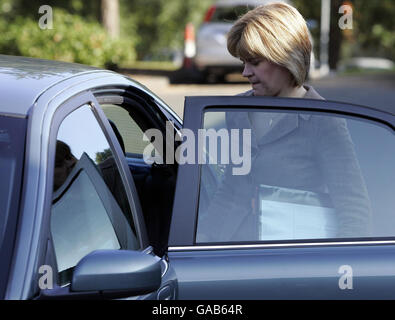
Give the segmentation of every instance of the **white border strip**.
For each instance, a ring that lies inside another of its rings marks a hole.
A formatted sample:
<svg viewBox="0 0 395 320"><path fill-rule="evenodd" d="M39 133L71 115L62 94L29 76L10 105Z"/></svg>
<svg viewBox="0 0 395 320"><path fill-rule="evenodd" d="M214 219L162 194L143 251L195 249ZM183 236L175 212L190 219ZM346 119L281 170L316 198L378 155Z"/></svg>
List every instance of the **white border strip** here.
<svg viewBox="0 0 395 320"><path fill-rule="evenodd" d="M232 245L206 245L184 246L177 246L169 247L168 250L169 252L190 251L204 251L221 250L254 249L277 248L298 247L337 246L360 245L395 245L395 240L384 240L380 241L356 241L334 242L293 243L261 244Z"/></svg>

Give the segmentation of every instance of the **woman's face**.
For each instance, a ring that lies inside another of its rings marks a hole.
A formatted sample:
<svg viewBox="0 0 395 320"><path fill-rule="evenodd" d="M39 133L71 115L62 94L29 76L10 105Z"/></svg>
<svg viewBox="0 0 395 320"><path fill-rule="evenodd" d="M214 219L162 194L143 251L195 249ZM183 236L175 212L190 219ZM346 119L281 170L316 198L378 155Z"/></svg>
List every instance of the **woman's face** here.
<svg viewBox="0 0 395 320"><path fill-rule="evenodd" d="M290 72L285 68L275 64L265 59L252 59L247 61L243 61L244 67L243 74L242 72L243 77L247 78L252 86L255 96L285 96L291 87L292 79Z"/></svg>

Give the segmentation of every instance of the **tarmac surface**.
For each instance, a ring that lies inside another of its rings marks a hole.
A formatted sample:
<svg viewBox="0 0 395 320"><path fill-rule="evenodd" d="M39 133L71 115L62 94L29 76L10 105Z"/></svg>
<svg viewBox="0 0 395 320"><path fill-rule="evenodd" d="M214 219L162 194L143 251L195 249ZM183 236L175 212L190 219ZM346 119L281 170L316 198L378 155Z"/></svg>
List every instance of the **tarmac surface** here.
<svg viewBox="0 0 395 320"><path fill-rule="evenodd" d="M395 114L395 73L383 73L385 74L357 75L342 75L344 76L331 75L327 77L308 81L323 97L329 100L353 103L382 109ZM199 95L203 96L218 95L235 95L250 89L250 85L237 75L231 75L227 78L228 82L213 84L173 84L166 75L159 75L138 74L127 72L122 72L146 86L168 104L178 115L183 116L183 109L185 96L195 96Z"/></svg>

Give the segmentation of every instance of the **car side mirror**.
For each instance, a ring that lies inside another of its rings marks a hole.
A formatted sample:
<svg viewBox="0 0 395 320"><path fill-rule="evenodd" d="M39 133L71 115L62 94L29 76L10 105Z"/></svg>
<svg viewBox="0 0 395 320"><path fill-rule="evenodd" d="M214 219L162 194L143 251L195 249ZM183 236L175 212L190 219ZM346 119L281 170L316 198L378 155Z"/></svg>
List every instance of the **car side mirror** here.
<svg viewBox="0 0 395 320"><path fill-rule="evenodd" d="M129 296L145 294L152 292L158 289L161 283L161 272L160 259L144 252L124 250L96 250L84 257L77 265L74 270L70 290L72 292L77 292L100 291L104 292L125 291Z"/></svg>
<svg viewBox="0 0 395 320"><path fill-rule="evenodd" d="M159 289L161 282L161 262L160 258L140 251L120 250L95 250L81 259L74 269L70 286L64 287L58 287L51 289L42 290L38 299L106 299L127 297L147 294Z"/></svg>

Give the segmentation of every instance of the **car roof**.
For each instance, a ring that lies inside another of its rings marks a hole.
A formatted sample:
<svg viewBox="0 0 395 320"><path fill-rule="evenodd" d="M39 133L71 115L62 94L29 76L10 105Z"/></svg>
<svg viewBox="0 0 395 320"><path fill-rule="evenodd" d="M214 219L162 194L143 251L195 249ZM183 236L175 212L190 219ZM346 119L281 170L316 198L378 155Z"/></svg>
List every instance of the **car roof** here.
<svg viewBox="0 0 395 320"><path fill-rule="evenodd" d="M80 74L107 71L101 69L89 66L78 64L17 56L0 55L0 94L1 98L0 103L0 113L20 115L26 115L31 107L39 96L46 90L57 83Z"/></svg>

